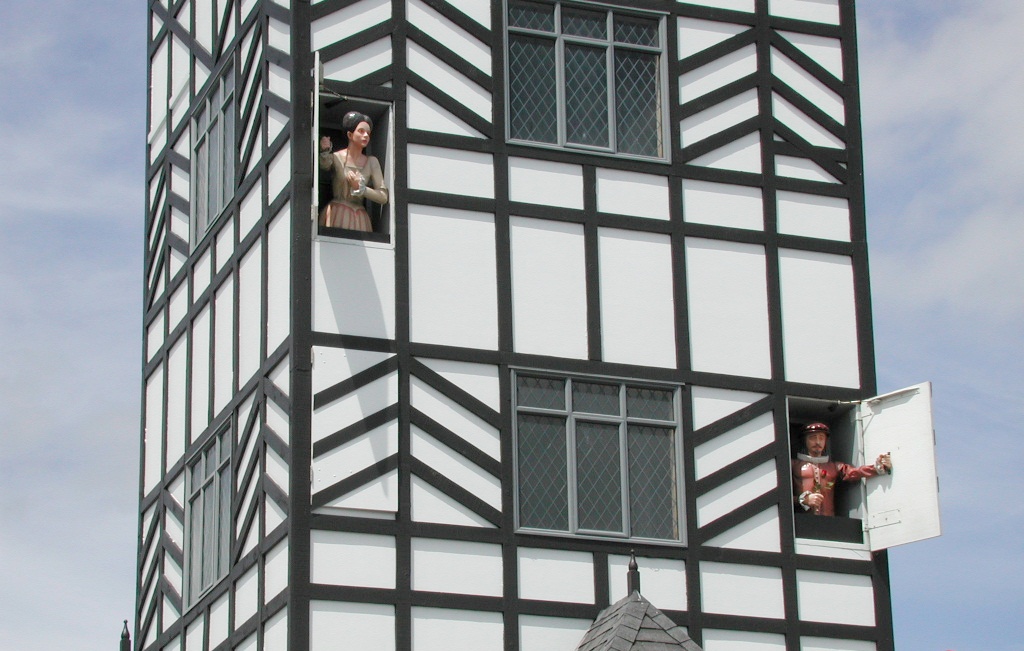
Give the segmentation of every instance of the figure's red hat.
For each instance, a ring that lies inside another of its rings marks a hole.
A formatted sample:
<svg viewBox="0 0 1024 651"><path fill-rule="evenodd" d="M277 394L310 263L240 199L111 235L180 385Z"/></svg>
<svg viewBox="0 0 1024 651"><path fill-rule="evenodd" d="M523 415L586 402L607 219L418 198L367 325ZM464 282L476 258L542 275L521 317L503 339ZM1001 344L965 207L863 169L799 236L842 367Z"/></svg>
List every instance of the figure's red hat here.
<svg viewBox="0 0 1024 651"><path fill-rule="evenodd" d="M825 423L819 422L813 422L805 425L802 431L802 436L817 432L822 432L826 435L830 435L830 428Z"/></svg>

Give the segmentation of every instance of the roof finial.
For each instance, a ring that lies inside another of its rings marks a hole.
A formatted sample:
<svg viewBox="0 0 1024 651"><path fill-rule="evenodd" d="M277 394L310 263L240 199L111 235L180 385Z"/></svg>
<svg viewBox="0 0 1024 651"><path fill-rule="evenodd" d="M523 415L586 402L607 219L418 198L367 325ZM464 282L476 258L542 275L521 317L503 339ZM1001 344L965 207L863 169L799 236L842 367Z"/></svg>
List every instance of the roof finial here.
<svg viewBox="0 0 1024 651"><path fill-rule="evenodd" d="M627 580L627 590L628 594L632 594L633 592L640 593L640 576L637 563L635 557L635 550L630 550L630 560L628 565Z"/></svg>
<svg viewBox="0 0 1024 651"><path fill-rule="evenodd" d="M131 651L131 645L130 634L128 630L128 624L127 620L124 620L124 624L121 636L120 645L120 651Z"/></svg>

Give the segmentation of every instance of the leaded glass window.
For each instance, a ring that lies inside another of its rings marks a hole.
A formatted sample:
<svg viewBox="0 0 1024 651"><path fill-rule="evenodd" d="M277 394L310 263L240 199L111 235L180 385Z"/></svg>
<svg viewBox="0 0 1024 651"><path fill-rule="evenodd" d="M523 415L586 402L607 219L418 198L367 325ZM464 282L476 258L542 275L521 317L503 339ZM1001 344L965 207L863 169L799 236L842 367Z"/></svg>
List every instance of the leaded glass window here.
<svg viewBox="0 0 1024 651"><path fill-rule="evenodd" d="M199 596L227 574L231 533L231 506L232 492L231 469L231 428L224 428L216 435L193 457L188 466L187 482L188 498L187 502L186 575L186 599L193 604Z"/></svg>
<svg viewBox="0 0 1024 651"><path fill-rule="evenodd" d="M192 239L193 245L202 239L209 227L230 203L234 193L235 163L237 148L235 144L234 73L233 67L229 67L215 82L206 99L200 104L192 121L192 162L191 185Z"/></svg>
<svg viewBox="0 0 1024 651"><path fill-rule="evenodd" d="M523 529L626 538L681 541L681 477L679 440L678 387L593 378L565 377L519 372L515 374L517 515L519 527Z"/></svg>
<svg viewBox="0 0 1024 651"><path fill-rule="evenodd" d="M603 5L517 0L509 0L507 7L508 41L508 116L510 140L514 140L652 158L664 158L664 22L660 15L607 8Z"/></svg>

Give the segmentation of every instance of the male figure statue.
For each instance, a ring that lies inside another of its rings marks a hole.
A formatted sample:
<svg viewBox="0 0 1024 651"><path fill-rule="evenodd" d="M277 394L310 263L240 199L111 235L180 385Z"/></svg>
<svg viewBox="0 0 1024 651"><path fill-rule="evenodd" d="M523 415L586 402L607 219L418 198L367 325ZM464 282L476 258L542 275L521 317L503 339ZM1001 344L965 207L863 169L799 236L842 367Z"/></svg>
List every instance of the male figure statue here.
<svg viewBox="0 0 1024 651"><path fill-rule="evenodd" d="M803 447L792 462L792 475L794 490L794 501L804 510L816 515L831 516L835 514L835 486L838 481L852 482L861 479L890 473L892 469L891 457L888 453L879 455L874 465L855 466L831 460L828 446L830 430L826 424L819 422L807 424L803 429L801 435Z"/></svg>

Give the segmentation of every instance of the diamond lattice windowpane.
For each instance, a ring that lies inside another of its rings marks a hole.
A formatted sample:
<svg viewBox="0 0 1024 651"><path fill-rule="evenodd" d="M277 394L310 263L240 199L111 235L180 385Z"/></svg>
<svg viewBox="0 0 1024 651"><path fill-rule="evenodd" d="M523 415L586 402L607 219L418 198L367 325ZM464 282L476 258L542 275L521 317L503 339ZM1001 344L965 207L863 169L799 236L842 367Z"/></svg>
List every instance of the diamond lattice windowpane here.
<svg viewBox="0 0 1024 651"><path fill-rule="evenodd" d="M654 47L659 47L659 37L658 22L655 20L642 18L634 16L619 16L615 18L614 35L616 41L622 43Z"/></svg>
<svg viewBox="0 0 1024 651"><path fill-rule="evenodd" d="M631 534L636 537L664 539L678 539L678 509L676 483L674 437L674 429L631 425L628 429L628 452L630 495Z"/></svg>
<svg viewBox="0 0 1024 651"><path fill-rule="evenodd" d="M518 406L544 409L565 410L565 380L553 378L517 376L517 402Z"/></svg>
<svg viewBox="0 0 1024 651"><path fill-rule="evenodd" d="M620 385L599 384L595 383L573 382L573 402L572 411L596 414L618 415L620 411Z"/></svg>
<svg viewBox="0 0 1024 651"><path fill-rule="evenodd" d="M621 532L623 527L619 426L607 424L576 422L577 488L578 528L588 530Z"/></svg>
<svg viewBox="0 0 1024 651"><path fill-rule="evenodd" d="M555 42L541 39L509 36L509 104L510 134L512 138L539 142L556 143L558 135L557 95L557 84L555 70Z"/></svg>
<svg viewBox="0 0 1024 651"><path fill-rule="evenodd" d="M508 22L510 27L543 31L553 32L554 22L554 6L531 2L510 2L508 9Z"/></svg>
<svg viewBox="0 0 1024 651"><path fill-rule="evenodd" d="M521 414L518 418L517 438L518 444L519 515L520 526L563 531L568 530L568 501L566 431L565 419Z"/></svg>
<svg viewBox="0 0 1024 651"><path fill-rule="evenodd" d="M607 36L607 13L595 11L578 9L564 9L562 15L562 32L567 35L586 37L605 40Z"/></svg>
<svg viewBox="0 0 1024 651"><path fill-rule="evenodd" d="M616 129L618 140L617 147L619 152L649 156L660 156L662 149L660 122L660 105L657 55L619 50L616 56Z"/></svg>
<svg viewBox="0 0 1024 651"><path fill-rule="evenodd" d="M606 49L598 48L566 45L565 50L566 126L566 138L568 143L599 147L608 147L609 143L608 90L607 62Z"/></svg>
<svg viewBox="0 0 1024 651"><path fill-rule="evenodd" d="M674 410L674 392L665 390L642 387L627 387L626 394L627 415L631 418L640 418L656 420L673 421L675 417Z"/></svg>

